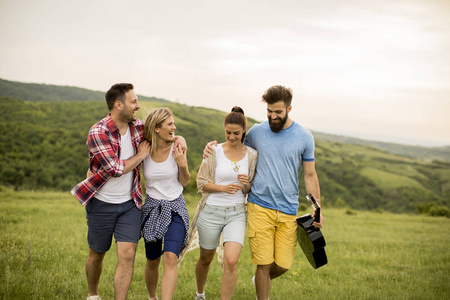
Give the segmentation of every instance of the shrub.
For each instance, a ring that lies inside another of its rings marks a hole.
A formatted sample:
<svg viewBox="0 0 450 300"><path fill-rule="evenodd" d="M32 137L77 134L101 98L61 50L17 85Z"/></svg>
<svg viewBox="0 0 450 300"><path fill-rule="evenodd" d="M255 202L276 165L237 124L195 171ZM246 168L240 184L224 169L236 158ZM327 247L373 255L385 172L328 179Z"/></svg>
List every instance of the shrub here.
<svg viewBox="0 0 450 300"><path fill-rule="evenodd" d="M417 209L420 214L424 214L432 216L443 216L449 218L450 218L450 210L447 206L439 205L436 204L432 202L433 203L419 204L417 207Z"/></svg>
<svg viewBox="0 0 450 300"><path fill-rule="evenodd" d="M444 216L448 218L450 217L450 211L448 207L444 206L442 206L436 205L430 208L429 214L432 216Z"/></svg>
<svg viewBox="0 0 450 300"><path fill-rule="evenodd" d="M352 209L347 209L345 213L348 215L355 215L358 213L354 210Z"/></svg>

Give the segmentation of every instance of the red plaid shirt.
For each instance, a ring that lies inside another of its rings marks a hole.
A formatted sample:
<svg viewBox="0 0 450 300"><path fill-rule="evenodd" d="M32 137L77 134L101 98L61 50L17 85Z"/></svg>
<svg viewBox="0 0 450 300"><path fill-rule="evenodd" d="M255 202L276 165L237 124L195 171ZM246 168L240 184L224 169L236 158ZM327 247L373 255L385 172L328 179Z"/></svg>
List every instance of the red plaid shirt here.
<svg viewBox="0 0 450 300"><path fill-rule="evenodd" d="M71 192L83 206L87 204L107 181L110 177L120 177L123 173L125 162L120 159L120 140L121 136L119 130L109 114L103 119L93 125L89 132L87 140L87 145L89 152L90 169L94 175L82 181L73 188ZM142 202L142 190L140 180L140 171L139 173L140 164L134 170L134 175L131 195L137 207L141 210ZM131 138L133 146L136 152L140 143L143 139L144 129L143 121L137 120L129 124L130 128Z"/></svg>

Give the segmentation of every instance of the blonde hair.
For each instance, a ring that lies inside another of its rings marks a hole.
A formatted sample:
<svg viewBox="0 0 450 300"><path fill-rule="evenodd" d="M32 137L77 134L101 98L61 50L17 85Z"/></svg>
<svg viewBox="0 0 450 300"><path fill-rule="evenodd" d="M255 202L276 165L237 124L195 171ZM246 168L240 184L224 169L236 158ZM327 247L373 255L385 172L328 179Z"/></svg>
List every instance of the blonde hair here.
<svg viewBox="0 0 450 300"><path fill-rule="evenodd" d="M172 111L166 107L161 108L153 109L149 114L146 119L144 125L144 139L150 142L152 146L151 149L152 154L156 146L157 140L155 129L160 128L166 119L173 115Z"/></svg>

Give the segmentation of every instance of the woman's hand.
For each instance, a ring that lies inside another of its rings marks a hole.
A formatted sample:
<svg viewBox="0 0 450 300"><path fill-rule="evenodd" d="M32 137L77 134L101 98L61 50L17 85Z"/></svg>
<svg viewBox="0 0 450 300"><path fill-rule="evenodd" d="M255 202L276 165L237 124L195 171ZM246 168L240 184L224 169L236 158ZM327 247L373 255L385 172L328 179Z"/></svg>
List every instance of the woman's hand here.
<svg viewBox="0 0 450 300"><path fill-rule="evenodd" d="M251 187L252 183L250 182L249 181L249 176L245 174L238 174L237 178L239 181L243 186L243 192L246 194L250 192Z"/></svg>
<svg viewBox="0 0 450 300"><path fill-rule="evenodd" d="M243 190L244 194L248 194L249 193L251 188L252 188L252 184L249 180L251 179L245 174L238 174L238 179L241 184L242 182L242 192Z"/></svg>
<svg viewBox="0 0 450 300"><path fill-rule="evenodd" d="M224 190L223 191L230 194L234 194L243 188L240 184L231 184L223 186L224 188Z"/></svg>
<svg viewBox="0 0 450 300"><path fill-rule="evenodd" d="M190 177L189 171L188 168L187 157L186 152L187 154L187 148L178 147L174 147L173 152L172 151L175 160L178 166L179 172L178 181L184 186L185 186L189 183Z"/></svg>
<svg viewBox="0 0 450 300"><path fill-rule="evenodd" d="M244 185L250 184L249 183L249 176L245 174L238 174L237 178L239 181L240 182Z"/></svg>
<svg viewBox="0 0 450 300"><path fill-rule="evenodd" d="M176 162L179 168L188 166L187 165L187 156L186 154L187 150L185 147L184 149L181 147L174 147L173 151L173 155Z"/></svg>

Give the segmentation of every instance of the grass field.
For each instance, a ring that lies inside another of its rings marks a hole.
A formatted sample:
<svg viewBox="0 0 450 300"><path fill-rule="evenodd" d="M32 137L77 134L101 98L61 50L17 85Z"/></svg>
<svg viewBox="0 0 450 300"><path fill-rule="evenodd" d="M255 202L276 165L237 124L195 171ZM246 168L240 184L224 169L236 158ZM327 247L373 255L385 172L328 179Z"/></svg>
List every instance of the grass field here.
<svg viewBox="0 0 450 300"><path fill-rule="evenodd" d="M273 281L271 299L450 299L450 219L411 215L400 215L359 212L355 215L347 215L345 210L326 208L324 233L327 243L326 249L329 263L316 271L309 266L298 246L295 261L290 271L280 278ZM16 192L3 188L0 193L0 299L85 299L88 290L84 272L84 265L88 249L86 239L86 222L84 208L68 193L44 192ZM195 291L194 267L199 253L194 251L187 254L179 270L179 276L175 299L193 299ZM255 268L251 263L249 249L246 243L241 258L239 268L239 276L234 299L255 299L255 294L251 281ZM134 276L128 299L147 299L144 277L145 260L143 243L140 242L136 258ZM114 245L105 257L103 272L99 289L104 299L113 299L114 293L112 282L117 258ZM206 288L208 299L219 299L221 269L216 260L211 267ZM188 209L193 214L198 196L188 196Z"/></svg>

